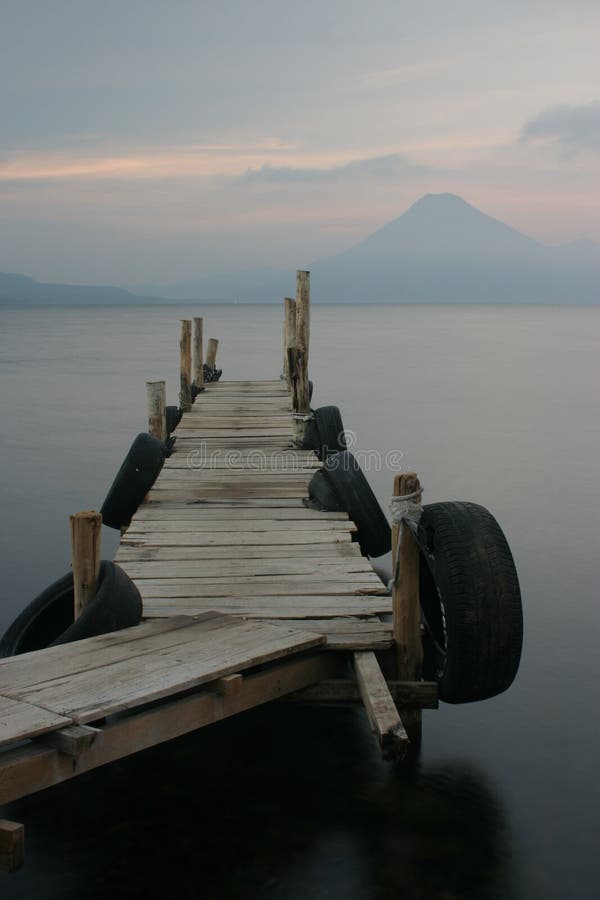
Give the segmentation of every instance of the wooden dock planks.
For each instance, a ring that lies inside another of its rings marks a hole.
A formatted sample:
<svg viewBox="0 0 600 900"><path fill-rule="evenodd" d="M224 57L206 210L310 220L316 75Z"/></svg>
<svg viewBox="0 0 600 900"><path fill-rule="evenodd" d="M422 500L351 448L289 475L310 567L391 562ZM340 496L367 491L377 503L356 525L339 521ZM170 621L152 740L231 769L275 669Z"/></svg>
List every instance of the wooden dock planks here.
<svg viewBox="0 0 600 900"><path fill-rule="evenodd" d="M391 630L378 616L391 613L391 601L379 579L353 539L357 528L345 513L324 513L306 508L301 499L307 496L310 479L321 464L312 451L294 449L290 394L284 381L266 382L221 382L208 384L179 424L175 452L167 461L146 503L141 506L123 537L115 560L130 574L141 592L146 618L197 614L211 610L277 623L289 632L310 620L311 629L325 636L329 647L339 649L373 649L391 645Z"/></svg>
<svg viewBox="0 0 600 900"><path fill-rule="evenodd" d="M122 631L7 659L0 663L0 746L73 724L83 724L198 687L209 682L323 645L324 636L304 630L285 630L268 623L244 620L214 612L206 612L194 618L178 617L159 623L149 623Z"/></svg>

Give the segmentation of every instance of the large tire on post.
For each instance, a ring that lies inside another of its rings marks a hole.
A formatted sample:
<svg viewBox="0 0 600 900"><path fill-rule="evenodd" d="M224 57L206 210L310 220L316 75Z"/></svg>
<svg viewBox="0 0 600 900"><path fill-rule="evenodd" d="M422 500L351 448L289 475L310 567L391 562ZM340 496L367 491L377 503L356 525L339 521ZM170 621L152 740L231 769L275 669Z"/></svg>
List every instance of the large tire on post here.
<svg viewBox="0 0 600 900"><path fill-rule="evenodd" d="M116 529L128 526L139 505L153 485L163 465L165 457L165 446L156 438L146 433L140 433L134 441L109 490L101 508L103 524Z"/></svg>
<svg viewBox="0 0 600 900"><path fill-rule="evenodd" d="M440 698L449 703L463 703L487 699L505 691L512 683L519 667L523 635L523 617L518 577L507 541L495 518L482 506L466 502L446 502L425 505L418 528L418 540L420 548L420 600L424 624L424 676L438 680Z"/></svg>
<svg viewBox="0 0 600 900"><path fill-rule="evenodd" d="M343 450L326 458L321 472L316 472L309 486L309 497L315 477L322 473L326 481L333 491L338 503L338 507L345 511L357 526L357 539L364 553L375 558L390 551L391 543L391 530L387 520L356 459L350 451ZM317 481L317 489L321 485Z"/></svg>
<svg viewBox="0 0 600 900"><path fill-rule="evenodd" d="M139 624L142 616L142 601L137 587L120 567L110 561L102 561L100 565L99 583L95 597L78 618L74 621L73 573L69 573L52 584L39 594L19 615L9 627L0 641L0 657L7 657L118 630Z"/></svg>
<svg viewBox="0 0 600 900"><path fill-rule="evenodd" d="M303 449L313 449L317 456L321 460L332 454L346 450L347 448L343 423L340 411L337 406L326 406L316 409L313 413L313 418L308 424L303 443Z"/></svg>

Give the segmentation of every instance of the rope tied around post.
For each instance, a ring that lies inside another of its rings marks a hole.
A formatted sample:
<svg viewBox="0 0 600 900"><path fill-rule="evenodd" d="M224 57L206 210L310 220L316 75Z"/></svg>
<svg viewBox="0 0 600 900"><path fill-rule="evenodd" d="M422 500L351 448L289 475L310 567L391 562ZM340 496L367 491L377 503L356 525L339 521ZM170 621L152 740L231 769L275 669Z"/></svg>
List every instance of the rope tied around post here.
<svg viewBox="0 0 600 900"><path fill-rule="evenodd" d="M314 420L315 417L313 411L307 414L303 414L294 412L291 413L292 419L307 422Z"/></svg>
<svg viewBox="0 0 600 900"><path fill-rule="evenodd" d="M393 588L398 582L400 566L400 546L405 523L413 533L415 533L422 513L422 507L421 500L423 489L418 490L412 493L390 497L389 508L392 525L398 526L394 571L388 583L390 594Z"/></svg>

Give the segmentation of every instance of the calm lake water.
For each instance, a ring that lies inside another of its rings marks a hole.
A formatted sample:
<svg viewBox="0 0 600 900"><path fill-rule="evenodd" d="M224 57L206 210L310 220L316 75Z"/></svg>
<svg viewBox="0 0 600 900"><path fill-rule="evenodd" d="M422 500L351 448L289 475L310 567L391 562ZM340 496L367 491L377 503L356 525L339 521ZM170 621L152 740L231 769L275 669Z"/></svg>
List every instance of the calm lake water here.
<svg viewBox="0 0 600 900"><path fill-rule="evenodd" d="M402 451L404 467L419 472L427 501L469 499L491 508L508 537L519 571L525 611L525 645L519 677L509 692L488 702L425 712L423 749L417 767L400 773L380 761L361 710L260 709L1 809L0 815L27 824L27 865L17 875L0 875L1 898L46 900L164 896L164 883L175 897L257 900L327 900L502 898L506 900L597 897L599 880L598 693L600 479L598 473L600 426L597 396L600 367L600 308L317 307L313 307L310 370L315 385L314 406L336 403L360 450ZM168 379L168 403L177 401L179 317L204 314L205 336L220 337L219 360L226 378L271 378L281 371L281 309L268 306L208 306L204 307L0 309L2 539L0 629L42 588L68 570L68 514L99 505L134 435L146 427L146 380ZM392 472L374 471L368 475L383 505L392 489ZM111 557L118 541L115 532L104 529L104 556Z"/></svg>

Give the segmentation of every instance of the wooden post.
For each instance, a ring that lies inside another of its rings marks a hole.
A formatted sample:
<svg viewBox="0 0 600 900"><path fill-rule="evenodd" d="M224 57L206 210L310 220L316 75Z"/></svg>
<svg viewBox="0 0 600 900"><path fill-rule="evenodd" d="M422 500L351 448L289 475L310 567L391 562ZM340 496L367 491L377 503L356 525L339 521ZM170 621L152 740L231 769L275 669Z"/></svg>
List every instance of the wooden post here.
<svg viewBox="0 0 600 900"><path fill-rule="evenodd" d="M310 273L306 271L297 271L296 312L296 372L295 370L297 407L293 411L300 416L308 416L310 409L308 367L310 324ZM308 423L297 417L294 421L294 430L296 443L302 443Z"/></svg>
<svg viewBox="0 0 600 900"><path fill-rule="evenodd" d="M218 339L210 338L207 344L207 365L209 369L214 369L216 366L216 357L219 343Z"/></svg>
<svg viewBox="0 0 600 900"><path fill-rule="evenodd" d="M203 317L194 317L193 322L193 346L194 350L193 361L193 382L200 392L204 389L203 356Z"/></svg>
<svg viewBox="0 0 600 900"><path fill-rule="evenodd" d="M192 407L191 392L191 320L181 320L180 355L180 408L185 412L190 411Z"/></svg>
<svg viewBox="0 0 600 900"><path fill-rule="evenodd" d="M404 681L420 681L423 657L420 621L419 586L419 551L410 529L403 526L400 544L398 548L398 525L392 525L392 572L398 571L398 576L394 583L392 592L393 614L393 634L396 646L397 678ZM418 493L415 502L420 502L420 484L416 473L407 473L395 476L393 496L401 496ZM402 710L402 720L412 742L418 744L421 737L421 709ZM397 553L399 557L398 569L396 565Z"/></svg>
<svg viewBox="0 0 600 900"><path fill-rule="evenodd" d="M159 440L164 443L167 439L166 416L166 385L165 381L160 381L156 382L147 382L148 414L148 432Z"/></svg>
<svg viewBox="0 0 600 900"><path fill-rule="evenodd" d="M288 349L296 347L296 303L294 299L288 298L284 298L284 366L283 370L287 383L291 388L291 382L292 376L289 369L289 362Z"/></svg>
<svg viewBox="0 0 600 900"><path fill-rule="evenodd" d="M0 819L0 872L13 872L20 868L24 862L24 826L19 823L3 819Z"/></svg>
<svg viewBox="0 0 600 900"><path fill-rule="evenodd" d="M100 567L101 530L102 518L100 513L93 511L83 511L70 516L73 579L74 583L74 617L76 620L95 595Z"/></svg>

